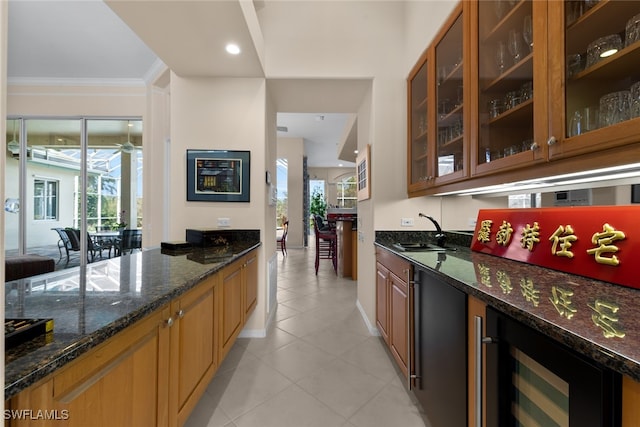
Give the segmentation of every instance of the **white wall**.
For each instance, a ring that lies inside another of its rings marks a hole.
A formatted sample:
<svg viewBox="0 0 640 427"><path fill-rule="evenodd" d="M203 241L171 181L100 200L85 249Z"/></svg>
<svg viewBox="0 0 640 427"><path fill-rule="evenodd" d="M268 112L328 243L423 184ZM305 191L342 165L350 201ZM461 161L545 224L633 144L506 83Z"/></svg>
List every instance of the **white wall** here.
<svg viewBox="0 0 640 427"><path fill-rule="evenodd" d="M217 218L230 218L232 229L255 229L266 230L266 219L265 206L268 202L267 196L268 190L265 184L266 146L266 84L264 79L256 78L184 78L171 74L171 140L169 156L172 160L169 173L172 178L168 195L171 202L169 209L169 240L184 240L186 228L217 228ZM186 149L250 150L251 154L250 202L195 202L186 200ZM259 273L258 292L258 305L244 330L264 331L266 318L266 279L267 275L265 253L273 253L276 241L271 242L259 251L258 262ZM265 241L267 237L262 235L260 240Z"/></svg>

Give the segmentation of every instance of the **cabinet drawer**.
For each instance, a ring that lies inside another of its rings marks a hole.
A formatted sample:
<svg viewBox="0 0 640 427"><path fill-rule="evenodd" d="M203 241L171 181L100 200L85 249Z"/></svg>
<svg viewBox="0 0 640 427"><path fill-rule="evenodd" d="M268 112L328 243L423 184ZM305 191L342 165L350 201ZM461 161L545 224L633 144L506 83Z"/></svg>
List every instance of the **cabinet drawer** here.
<svg viewBox="0 0 640 427"><path fill-rule="evenodd" d="M388 270L394 274L399 278L406 282L407 278L407 273L411 268L411 264L391 252L388 251L381 248L376 248L376 257L378 262L385 266Z"/></svg>

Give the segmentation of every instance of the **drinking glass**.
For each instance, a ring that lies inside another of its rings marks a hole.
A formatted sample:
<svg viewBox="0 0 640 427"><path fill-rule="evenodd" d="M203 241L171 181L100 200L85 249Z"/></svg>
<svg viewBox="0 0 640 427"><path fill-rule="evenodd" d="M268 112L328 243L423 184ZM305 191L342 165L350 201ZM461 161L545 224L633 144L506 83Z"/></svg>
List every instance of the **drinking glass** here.
<svg viewBox="0 0 640 427"><path fill-rule="evenodd" d="M533 83L534 82L530 81L529 82L525 82L521 87L520 93L521 101L523 102L532 98L533 94Z"/></svg>
<svg viewBox="0 0 640 427"><path fill-rule="evenodd" d="M528 15L524 17L523 28L523 38L530 52L532 52L533 46L533 40L532 35L533 37L532 16Z"/></svg>
<svg viewBox="0 0 640 427"><path fill-rule="evenodd" d="M575 136L580 135L583 131L583 119L582 115L580 111L575 111L570 123L569 134L569 136Z"/></svg>
<svg viewBox="0 0 640 427"><path fill-rule="evenodd" d="M640 39L640 14L638 14L629 19L626 25L625 38L625 46L628 46L634 43Z"/></svg>
<svg viewBox="0 0 640 427"><path fill-rule="evenodd" d="M506 10L506 3L502 0L495 0L494 4L495 10L496 15L499 20L502 19Z"/></svg>
<svg viewBox="0 0 640 427"><path fill-rule="evenodd" d="M640 117L640 81L631 86L630 93L631 91L631 111L630 115L632 119L633 118Z"/></svg>
<svg viewBox="0 0 640 427"><path fill-rule="evenodd" d="M491 118L494 118L500 115L504 110L504 105L502 100L500 99L494 99L489 102L489 114Z"/></svg>
<svg viewBox="0 0 640 427"><path fill-rule="evenodd" d="M522 52L520 40L520 34L515 30L513 29L509 31L508 40L508 46L509 52L513 58L514 64L519 62L522 57Z"/></svg>
<svg viewBox="0 0 640 427"><path fill-rule="evenodd" d="M601 60L619 51L622 47L622 41L620 35L616 34L601 37L589 44L587 50L587 61L586 66L589 67L595 64Z"/></svg>
<svg viewBox="0 0 640 427"><path fill-rule="evenodd" d="M506 55L507 55L505 43L502 41L498 41L498 42L496 46L496 63L498 70L499 74L500 74L504 71L506 64Z"/></svg>
<svg viewBox="0 0 640 427"><path fill-rule="evenodd" d="M582 58L580 54L571 54L567 56L567 77L571 77L576 74L582 71Z"/></svg>

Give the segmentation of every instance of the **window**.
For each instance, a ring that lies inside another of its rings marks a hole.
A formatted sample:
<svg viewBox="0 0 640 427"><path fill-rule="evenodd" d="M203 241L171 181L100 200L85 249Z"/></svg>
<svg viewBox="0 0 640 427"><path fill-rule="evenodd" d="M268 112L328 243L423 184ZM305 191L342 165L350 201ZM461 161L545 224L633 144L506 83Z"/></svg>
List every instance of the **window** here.
<svg viewBox="0 0 640 427"><path fill-rule="evenodd" d="M352 176L337 183L337 204L339 207L350 208L355 208L357 204L357 189L355 176Z"/></svg>
<svg viewBox="0 0 640 427"><path fill-rule="evenodd" d="M34 180L34 220L56 220L58 217L58 198L57 200L59 182L56 180L38 178Z"/></svg>

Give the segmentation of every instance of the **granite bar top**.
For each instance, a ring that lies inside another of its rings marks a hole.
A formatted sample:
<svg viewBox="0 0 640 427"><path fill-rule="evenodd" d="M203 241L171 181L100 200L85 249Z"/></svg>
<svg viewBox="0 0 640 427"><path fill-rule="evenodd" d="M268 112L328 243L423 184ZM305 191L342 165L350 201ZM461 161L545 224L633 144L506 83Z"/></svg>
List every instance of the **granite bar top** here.
<svg viewBox="0 0 640 427"><path fill-rule="evenodd" d="M430 238L434 241L432 232L405 232L381 231L376 233L375 245L384 248L413 263L415 267L425 269L449 284L558 341L578 352L620 373L640 382L640 290L626 287L476 252L469 250L472 233L447 233L449 245L457 247L455 251L435 252L400 252L392 246L395 242L420 242Z"/></svg>
<svg viewBox="0 0 640 427"><path fill-rule="evenodd" d="M5 318L52 318L54 322L54 332L19 345L5 352L5 400L13 396L154 311L252 250L260 246L258 230L251 240L237 240L226 248L197 248L187 251L172 251L156 248L90 264L83 268L68 269L5 283Z"/></svg>

